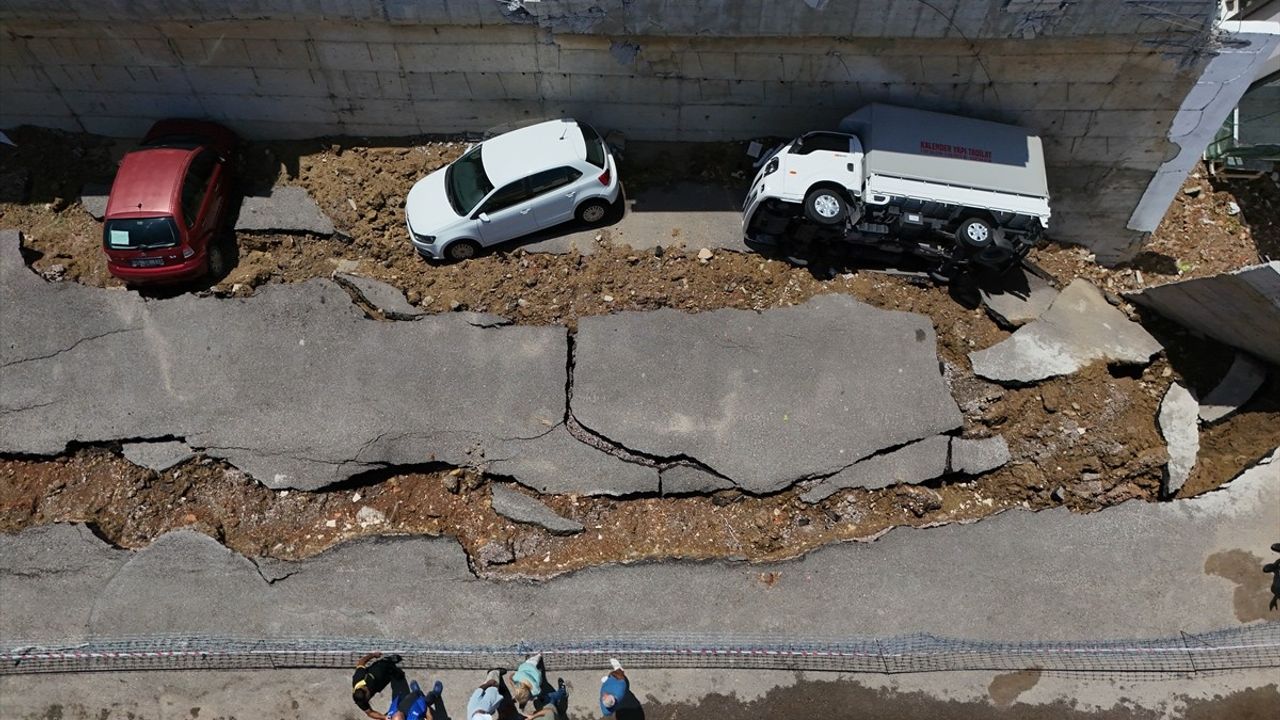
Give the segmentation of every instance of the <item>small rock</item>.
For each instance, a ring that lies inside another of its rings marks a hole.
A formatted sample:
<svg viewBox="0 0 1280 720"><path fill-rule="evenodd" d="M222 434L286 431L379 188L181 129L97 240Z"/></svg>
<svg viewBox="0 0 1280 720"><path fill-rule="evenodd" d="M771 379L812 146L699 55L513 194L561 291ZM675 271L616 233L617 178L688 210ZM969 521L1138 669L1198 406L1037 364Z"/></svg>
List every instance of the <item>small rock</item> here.
<svg viewBox="0 0 1280 720"><path fill-rule="evenodd" d="M451 472L442 479L442 484L446 491L452 494L456 494L459 492L461 480L459 475L456 475Z"/></svg>
<svg viewBox="0 0 1280 720"><path fill-rule="evenodd" d="M516 302L517 306L522 308L526 307L530 304L526 299L522 298L518 298Z"/></svg>
<svg viewBox="0 0 1280 720"><path fill-rule="evenodd" d="M713 252L708 248L703 247L699 250L697 254L697 258L702 262L706 262L713 258Z"/></svg>
<svg viewBox="0 0 1280 720"><path fill-rule="evenodd" d="M1059 486L1053 490L1051 494L1052 499L1059 502L1063 501L1065 494L1064 488L1061 486Z"/></svg>
<svg viewBox="0 0 1280 720"><path fill-rule="evenodd" d="M358 525L362 528L367 528L376 525L384 524L386 521L386 516L380 511L369 506L362 506L356 514L356 520Z"/></svg>
<svg viewBox="0 0 1280 720"><path fill-rule="evenodd" d="M1077 494L1084 496L1096 496L1101 494L1104 490L1104 485L1102 481L1097 479L1082 482L1075 490Z"/></svg>
<svg viewBox="0 0 1280 720"><path fill-rule="evenodd" d="M457 311L463 307L463 303L456 300L450 302L449 307L450 311Z"/></svg>
<svg viewBox="0 0 1280 720"><path fill-rule="evenodd" d="M1189 197L1193 198L1199 196L1203 190L1198 186L1190 186L1183 189L1183 194Z"/></svg>
<svg viewBox="0 0 1280 720"><path fill-rule="evenodd" d="M337 519L330 519L325 522L325 527L330 528L335 528L337 525Z"/></svg>
<svg viewBox="0 0 1280 720"><path fill-rule="evenodd" d="M939 509L943 506L941 495L932 489L926 487L909 485L900 487L895 494L901 504L916 517L921 517L929 512Z"/></svg>
<svg viewBox="0 0 1280 720"><path fill-rule="evenodd" d="M584 531L584 526L575 521L562 517L538 500L518 492L506 485L493 485L492 508L497 514L517 522L537 525L556 535L572 535Z"/></svg>
<svg viewBox="0 0 1280 720"><path fill-rule="evenodd" d="M484 565L498 565L509 564L515 560L515 555L511 548L505 544L495 541L489 541L479 548L477 552L477 559Z"/></svg>
<svg viewBox="0 0 1280 720"><path fill-rule="evenodd" d="M1238 215L1241 211L1240 206L1234 201L1228 201L1226 208L1226 211L1229 216L1233 216Z"/></svg>
<svg viewBox="0 0 1280 720"><path fill-rule="evenodd" d="M53 264L41 273L44 278L51 281L60 281L64 279L67 270L64 264Z"/></svg>
<svg viewBox="0 0 1280 720"><path fill-rule="evenodd" d="M611 295L607 295L607 294L602 296L602 300L607 303L610 303L614 301L614 297Z"/></svg>
<svg viewBox="0 0 1280 720"><path fill-rule="evenodd" d="M654 257L662 257L664 253L664 248L660 245L656 245L653 250Z"/></svg>

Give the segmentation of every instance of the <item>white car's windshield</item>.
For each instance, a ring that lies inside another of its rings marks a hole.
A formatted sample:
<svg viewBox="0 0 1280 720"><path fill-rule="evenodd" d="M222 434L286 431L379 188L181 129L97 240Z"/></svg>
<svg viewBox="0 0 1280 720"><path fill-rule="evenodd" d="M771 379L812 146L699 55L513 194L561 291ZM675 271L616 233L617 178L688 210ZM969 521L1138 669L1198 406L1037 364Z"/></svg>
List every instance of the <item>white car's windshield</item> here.
<svg viewBox="0 0 1280 720"><path fill-rule="evenodd" d="M493 186L484 171L481 156L483 145L479 145L456 161L446 170L445 187L449 202L459 216L464 216L471 212L484 198L487 194L493 190Z"/></svg>

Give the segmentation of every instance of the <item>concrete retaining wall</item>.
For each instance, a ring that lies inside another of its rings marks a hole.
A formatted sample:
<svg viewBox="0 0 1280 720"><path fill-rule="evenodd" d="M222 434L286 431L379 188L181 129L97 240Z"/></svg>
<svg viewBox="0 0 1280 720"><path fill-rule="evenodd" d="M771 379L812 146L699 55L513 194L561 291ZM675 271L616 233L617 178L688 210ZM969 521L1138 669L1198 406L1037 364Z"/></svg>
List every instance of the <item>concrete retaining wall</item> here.
<svg viewBox="0 0 1280 720"><path fill-rule="evenodd" d="M1214 2L1087 0L1070 3L1018 0L911 2L904 0L541 0L344 0L301 3L284 0L74 0L62 3L12 0L0 9L1 127L29 124L135 137L156 117L193 114L223 120L248 137L273 138L342 134L391 136L472 131L544 116L573 115L641 139L736 139L829 126L864 102L886 101L1019 123L1043 134L1051 172L1056 238L1092 246L1105 261L1129 254L1143 236L1124 227L1155 170L1179 150L1167 140L1172 119L1204 66Z"/></svg>

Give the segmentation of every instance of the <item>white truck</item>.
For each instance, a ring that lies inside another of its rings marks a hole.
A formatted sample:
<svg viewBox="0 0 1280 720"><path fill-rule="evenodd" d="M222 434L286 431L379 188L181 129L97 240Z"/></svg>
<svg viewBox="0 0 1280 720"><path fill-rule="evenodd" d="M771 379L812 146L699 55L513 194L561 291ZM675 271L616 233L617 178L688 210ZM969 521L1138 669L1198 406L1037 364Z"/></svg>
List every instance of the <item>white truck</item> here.
<svg viewBox="0 0 1280 720"><path fill-rule="evenodd" d="M897 254L905 253L926 259L934 276L945 280L964 268L1003 272L1018 264L1042 237L1051 215L1041 140L1021 127L882 104L871 104L844 118L836 132L810 132L759 157L757 172L744 204L743 233L749 247L781 249L794 242L850 242Z"/></svg>

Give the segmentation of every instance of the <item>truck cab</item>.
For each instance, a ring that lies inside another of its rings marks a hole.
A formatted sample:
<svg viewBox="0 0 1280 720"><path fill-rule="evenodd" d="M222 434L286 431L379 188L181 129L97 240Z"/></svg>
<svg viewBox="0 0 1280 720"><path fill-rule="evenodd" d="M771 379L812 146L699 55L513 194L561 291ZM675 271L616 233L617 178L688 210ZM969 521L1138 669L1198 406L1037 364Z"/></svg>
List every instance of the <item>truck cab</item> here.
<svg viewBox="0 0 1280 720"><path fill-rule="evenodd" d="M873 103L844 118L838 131L811 131L764 154L743 206L743 238L752 248L796 243L845 241L927 258L939 267L978 266L1003 272L1019 262L1039 240L1050 216L1041 139L1013 125Z"/></svg>

